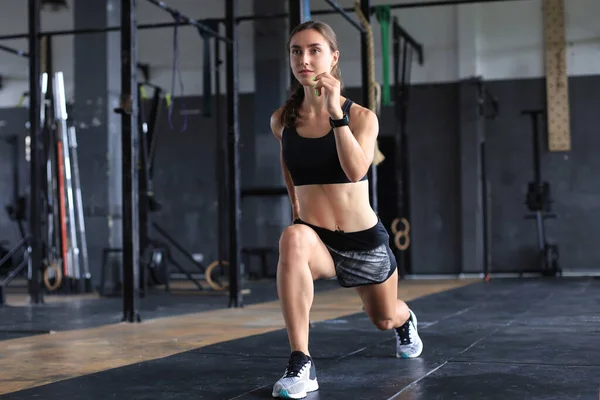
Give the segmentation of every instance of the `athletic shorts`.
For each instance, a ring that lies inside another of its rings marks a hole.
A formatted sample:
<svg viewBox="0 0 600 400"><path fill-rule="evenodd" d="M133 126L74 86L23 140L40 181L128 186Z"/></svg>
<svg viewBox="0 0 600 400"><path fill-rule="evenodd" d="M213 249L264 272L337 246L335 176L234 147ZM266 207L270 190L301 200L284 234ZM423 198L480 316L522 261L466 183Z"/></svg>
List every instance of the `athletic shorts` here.
<svg viewBox="0 0 600 400"><path fill-rule="evenodd" d="M353 287L371 284L383 283L393 274L397 267L397 262L389 244L389 234L380 220L371 228L361 231L352 232L334 231L319 227L297 219L293 223L307 225L315 231L327 248L333 260L339 284L343 287Z"/></svg>

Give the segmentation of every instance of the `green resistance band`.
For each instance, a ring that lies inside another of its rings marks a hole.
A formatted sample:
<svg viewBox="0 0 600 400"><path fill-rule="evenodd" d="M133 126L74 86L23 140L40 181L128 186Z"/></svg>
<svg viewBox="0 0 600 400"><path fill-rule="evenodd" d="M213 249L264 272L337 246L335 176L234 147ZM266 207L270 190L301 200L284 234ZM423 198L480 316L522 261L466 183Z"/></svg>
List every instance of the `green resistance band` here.
<svg viewBox="0 0 600 400"><path fill-rule="evenodd" d="M148 99L147 91L143 85L141 85L140 88L140 95L141 99Z"/></svg>
<svg viewBox="0 0 600 400"><path fill-rule="evenodd" d="M383 75L382 98L382 106L388 106L392 105L391 101L390 82L389 59L389 29L391 13L391 9L389 5L383 5L379 6L375 6L376 17L381 27L382 53Z"/></svg>

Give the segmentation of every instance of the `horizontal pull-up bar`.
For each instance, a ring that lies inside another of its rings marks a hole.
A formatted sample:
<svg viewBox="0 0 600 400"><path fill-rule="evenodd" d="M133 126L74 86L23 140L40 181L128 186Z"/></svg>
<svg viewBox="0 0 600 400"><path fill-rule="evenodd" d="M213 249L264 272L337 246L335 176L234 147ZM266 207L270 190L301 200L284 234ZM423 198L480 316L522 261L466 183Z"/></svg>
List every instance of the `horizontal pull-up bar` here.
<svg viewBox="0 0 600 400"><path fill-rule="evenodd" d="M172 15L177 21L181 20L188 24L192 25L198 28L200 32L213 36L213 37L229 44L232 44L232 41L228 38L221 35L217 32L200 22L196 20L190 18L182 14L178 11L170 7L163 2L159 0L145 0L166 11Z"/></svg>
<svg viewBox="0 0 600 400"><path fill-rule="evenodd" d="M425 7L440 6L465 5L467 4L484 3L504 2L515 1L525 1L523 0L444 0L437 1L419 2L394 4L388 5L392 9L419 8ZM252 15L237 17L236 22L250 21L262 19L271 19L286 18L290 15L286 13L275 13L271 14ZM351 13L355 11L354 8L342 8L338 6L335 10L312 10L310 15L325 15L334 14L341 11L345 13ZM372 15L376 12L376 7L372 6L369 10ZM331 4L330 0L325 0Z"/></svg>
<svg viewBox="0 0 600 400"><path fill-rule="evenodd" d="M414 8L436 6L469 4L517 1L525 1L523 0L452 0L448 1L434 1L415 3L406 3L389 5L391 9ZM115 31L119 31L120 27L115 27L98 28L67 30L63 30L40 32L40 36L58 36L82 34L104 33ZM270 19L285 18L289 17L289 13L275 13L277 14L254 15L244 16L236 18L236 22L240 22L263 19ZM138 30L165 28L190 24L187 22L165 22L161 23L157 23L141 24L137 26ZM0 40L4 40L25 39L29 38L28 33L0 35ZM334 14L338 12L337 10L313 10L310 14L317 15ZM204 23L210 21L214 21L224 23L224 19L220 18L214 18L210 19L203 19ZM342 8L343 11L349 13L354 12L354 8ZM196 22L202 26L201 30L207 28L197 20L190 20ZM230 43L229 39L219 36L218 39L225 40ZM375 13L375 7L370 7L370 12Z"/></svg>
<svg viewBox="0 0 600 400"><path fill-rule="evenodd" d="M71 30L61 30L40 32L39 37L49 36L60 36L82 34L89 34L113 32L120 31L119 25L114 27L81 29ZM173 27L183 25L190 25L185 22L182 21L178 22L168 22L144 24L137 25L138 30L152 29ZM26 33L19 34L1 35L0 40L26 39L30 36ZM204 20L205 23L212 21L222 22L218 19L213 19L209 20Z"/></svg>
<svg viewBox="0 0 600 400"><path fill-rule="evenodd" d="M22 57L27 58L29 57L28 53L23 51L12 48L7 46L1 45L0 46L0 50L17 55Z"/></svg>
<svg viewBox="0 0 600 400"><path fill-rule="evenodd" d="M391 4L389 5L390 9L424 8L426 7L445 6L451 6L473 4L479 4L502 2L523 1L525 0L435 0L433 1L423 1L419 2ZM329 10L316 10L311 13L316 15L321 14L329 14L333 12ZM346 12L353 12L354 8L343 8L342 10ZM371 13L375 13L375 7L373 6L369 8Z"/></svg>
<svg viewBox="0 0 600 400"><path fill-rule="evenodd" d="M334 1L332 0L324 0L328 3L351 24L358 29L361 33L366 33L365 29L357 22L342 8Z"/></svg>
<svg viewBox="0 0 600 400"><path fill-rule="evenodd" d="M395 9L418 8L426 7L443 6L465 5L470 4L479 4L499 2L520 1L524 0L438 0L436 1L430 1L420 2L406 3L396 4L390 5L390 8Z"/></svg>

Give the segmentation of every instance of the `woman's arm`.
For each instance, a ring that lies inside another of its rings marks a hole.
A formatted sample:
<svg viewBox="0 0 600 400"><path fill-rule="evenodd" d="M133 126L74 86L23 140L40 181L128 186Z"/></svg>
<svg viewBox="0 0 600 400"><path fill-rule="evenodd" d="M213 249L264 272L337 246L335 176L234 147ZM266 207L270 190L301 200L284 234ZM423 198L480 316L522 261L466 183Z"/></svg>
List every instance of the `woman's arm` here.
<svg viewBox="0 0 600 400"><path fill-rule="evenodd" d="M350 109L350 126L334 128L337 151L341 166L349 179L354 182L359 181L367 172L372 162L374 157L379 127L377 115L365 107L356 105ZM316 84L314 86L318 96L324 95L328 113L332 119L337 120L343 117L340 92L341 88L341 82L329 73L323 73L315 77Z"/></svg>
<svg viewBox="0 0 600 400"><path fill-rule="evenodd" d="M349 179L354 182L359 181L368 171L373 160L375 152L375 146L379 128L377 116L371 111L365 108L355 105L351 110L351 114L350 118L352 127L348 126L339 127L334 129L337 151L341 166ZM335 119L340 117L332 116Z"/></svg>

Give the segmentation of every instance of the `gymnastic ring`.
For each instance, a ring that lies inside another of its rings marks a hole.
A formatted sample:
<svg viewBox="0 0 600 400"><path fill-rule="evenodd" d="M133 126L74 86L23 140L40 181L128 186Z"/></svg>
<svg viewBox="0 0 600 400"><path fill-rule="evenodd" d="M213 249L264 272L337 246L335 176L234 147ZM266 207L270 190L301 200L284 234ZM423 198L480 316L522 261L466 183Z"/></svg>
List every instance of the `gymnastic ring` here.
<svg viewBox="0 0 600 400"><path fill-rule="evenodd" d="M62 271L59 267L57 263L54 262L49 264L44 270L43 276L43 280L46 287L49 291L53 291L58 289L61 285L63 276L62 275ZM53 286L50 282L50 278L47 272L51 269L55 270L56 280Z"/></svg>
<svg viewBox="0 0 600 400"><path fill-rule="evenodd" d="M405 228L402 232L408 233L410 230L410 224L406 218L402 217L403 218L396 218L392 221L391 228L392 233L395 235L398 233L398 223L401 222L404 224Z"/></svg>
<svg viewBox="0 0 600 400"><path fill-rule="evenodd" d="M395 234L394 239L394 243L397 249L404 251L410 246L410 236L406 234L404 234L404 231L399 231ZM400 238L404 237L405 238L404 243L401 243Z"/></svg>
<svg viewBox="0 0 600 400"><path fill-rule="evenodd" d="M218 291L225 290L228 288L228 284L223 285L218 282L213 281L211 274L212 272L217 266L222 265L228 266L229 265L228 261L220 261L216 260L207 266L205 272L205 277L206 281L211 288Z"/></svg>

